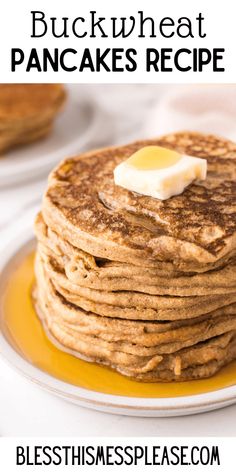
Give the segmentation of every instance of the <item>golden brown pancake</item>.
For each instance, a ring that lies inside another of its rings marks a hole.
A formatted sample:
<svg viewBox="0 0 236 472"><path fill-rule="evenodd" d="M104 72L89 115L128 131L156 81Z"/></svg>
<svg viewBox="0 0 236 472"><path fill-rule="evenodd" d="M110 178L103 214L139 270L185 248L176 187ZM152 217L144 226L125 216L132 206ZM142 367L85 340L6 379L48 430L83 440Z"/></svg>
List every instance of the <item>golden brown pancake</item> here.
<svg viewBox="0 0 236 472"><path fill-rule="evenodd" d="M152 266L158 261L170 261L177 267L190 264L205 266L205 271L215 263L219 263L236 251L236 145L224 139L192 133L178 133L157 139L138 142L125 146L94 151L65 161L51 174L42 209L44 220L49 227L56 231L60 227L60 235L73 245L98 257L141 265ZM208 164L207 180L190 185L182 194L163 201L134 193L114 184L113 173L115 166L145 145L155 145L164 146L190 155L207 158Z"/></svg>
<svg viewBox="0 0 236 472"><path fill-rule="evenodd" d="M107 261L100 261L83 251L77 249L62 240L59 235L55 236L55 232L51 233L52 239L56 240L56 244L53 248L53 240L41 233L40 229L39 220L42 217L39 215L35 226L39 242L38 247L38 251L49 267L55 267L59 273L64 273L71 285L77 285L91 289L107 291L109 286L109 291L132 291L141 292L152 295L193 296L234 293L236 292L236 280L235 276L236 268L236 263L233 262L219 269L203 273L192 274L168 272L161 271L153 268L147 268L143 267L141 272L139 267L120 263L112 264Z"/></svg>
<svg viewBox="0 0 236 472"><path fill-rule="evenodd" d="M35 305L47 335L58 347L74 355L92 362L101 363L137 380L148 382L197 379L210 376L236 357L236 145L222 138L194 133L183 132L147 141L142 141L119 147L102 149L65 160L51 173L41 212L36 219L35 228L38 244L35 264L36 284L34 295ZM115 185L113 178L114 167L137 150L146 145L156 145L168 147L188 155L206 158L208 162L207 180L194 183L181 194L164 201L140 195Z"/></svg>
<svg viewBox="0 0 236 472"><path fill-rule="evenodd" d="M189 342L187 340L181 343L184 347L180 348L180 343L175 343L157 348L146 348L123 342L116 342L102 339L98 335L88 334L69 323L64 323L58 322L58 314L54 314L54 305L50 306L46 298L41 299L36 292L36 309L43 323L46 332L49 338L61 349L80 358L93 362L101 363L137 380L148 381L152 382L155 381L187 380L206 377L216 372L224 365L236 357L236 331L227 331L223 334L207 339L205 330L204 332L203 341L195 342L196 338ZM232 319L232 325L235 325L236 321ZM170 353L163 353L169 348Z"/></svg>
<svg viewBox="0 0 236 472"><path fill-rule="evenodd" d="M92 312L81 309L69 302L66 298L59 294L52 282L45 272L43 261L37 258L36 261L37 294L36 298L41 301L41 306L45 306L44 310L49 310L50 316L54 317L56 323L62 327L69 327L80 334L91 335L98 337L102 340L120 344L120 349L132 353L144 352L151 354L173 353L183 347L193 345L199 342L236 329L236 303L210 313L208 313L195 319L164 322L158 321L146 321L119 319L97 315Z"/></svg>
<svg viewBox="0 0 236 472"><path fill-rule="evenodd" d="M35 141L42 138L48 134L51 130L54 118L58 113L62 106L66 97L66 93L64 87L59 84L2 84L0 87L0 153L10 148Z"/></svg>
<svg viewBox="0 0 236 472"><path fill-rule="evenodd" d="M58 292L70 302L78 306L90 310L92 306L95 313L107 316L126 319L136 319L147 320L149 319L166 321L190 318L190 319L236 302L236 293L231 293L224 295L188 296L183 297L151 295L146 293L135 291L118 291L98 290L92 289L72 283L68 279L63 273L46 258L43 258L44 269Z"/></svg>

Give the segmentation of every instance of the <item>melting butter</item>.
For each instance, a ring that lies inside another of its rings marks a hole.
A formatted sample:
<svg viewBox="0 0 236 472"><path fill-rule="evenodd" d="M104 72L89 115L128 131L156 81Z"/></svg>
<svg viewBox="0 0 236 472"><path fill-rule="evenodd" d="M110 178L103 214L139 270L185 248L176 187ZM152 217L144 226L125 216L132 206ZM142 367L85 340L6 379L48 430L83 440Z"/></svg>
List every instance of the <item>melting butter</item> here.
<svg viewBox="0 0 236 472"><path fill-rule="evenodd" d="M171 166L177 163L181 158L181 154L177 153L176 151L170 150L166 148L158 146L147 146L142 148L136 152L130 157L126 160L127 164L139 170L152 170L163 169Z"/></svg>
<svg viewBox="0 0 236 472"><path fill-rule="evenodd" d="M132 155L125 161L120 163L114 170L114 178L115 184L128 190L136 192L143 195L153 197L161 200L165 200L175 195L181 194L185 189L189 185L197 179L205 180L207 171L207 161L203 159L178 153L179 152L158 146L147 146L140 149Z"/></svg>

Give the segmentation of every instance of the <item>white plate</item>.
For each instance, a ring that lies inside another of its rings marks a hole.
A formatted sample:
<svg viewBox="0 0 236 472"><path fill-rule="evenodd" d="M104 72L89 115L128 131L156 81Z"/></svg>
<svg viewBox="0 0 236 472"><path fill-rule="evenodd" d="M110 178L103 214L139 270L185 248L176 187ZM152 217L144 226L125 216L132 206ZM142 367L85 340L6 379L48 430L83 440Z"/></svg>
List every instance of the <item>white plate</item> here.
<svg viewBox="0 0 236 472"><path fill-rule="evenodd" d="M10 185L45 175L62 159L68 156L83 150L96 131L97 122L96 109L92 107L80 94L79 85L67 85L68 95L67 100L64 106L64 109L55 121L53 129L49 136L37 142L9 151L4 155L0 157L0 186Z"/></svg>
<svg viewBox="0 0 236 472"><path fill-rule="evenodd" d="M110 413L137 416L155 417L178 416L199 413L221 408L232 404L236 402L236 385L208 393L195 395L170 398L147 398L131 397L107 394L102 393L74 386L59 380L47 374L31 364L18 353L11 344L10 340L0 332L0 353L7 362L26 378L49 392L75 404L85 407ZM31 226L30 224L24 231L20 231L8 245L4 249L0 255L0 326L2 318L2 299L6 283L10 263L16 258L31 251L34 243Z"/></svg>

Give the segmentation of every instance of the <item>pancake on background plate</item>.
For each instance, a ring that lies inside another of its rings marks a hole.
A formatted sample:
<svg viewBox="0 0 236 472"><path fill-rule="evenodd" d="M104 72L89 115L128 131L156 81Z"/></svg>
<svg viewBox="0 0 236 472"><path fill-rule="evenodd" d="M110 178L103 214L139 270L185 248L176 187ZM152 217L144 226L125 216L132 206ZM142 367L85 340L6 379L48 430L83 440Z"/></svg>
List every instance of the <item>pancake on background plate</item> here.
<svg viewBox="0 0 236 472"><path fill-rule="evenodd" d="M48 189L43 199L42 210L36 219L35 230L38 242L35 264L36 283L33 294L35 306L47 335L59 348L88 361L103 364L137 380L151 382L199 379L213 375L223 366L236 358L236 144L214 136L188 132L183 132L151 140L132 143L126 146L102 149L64 160L49 176ZM207 159L208 171L206 180L196 181L179 195L163 200L138 194L116 185L113 176L114 168L136 151L148 145L165 147L188 155Z"/></svg>
<svg viewBox="0 0 236 472"><path fill-rule="evenodd" d="M66 97L66 93L63 85L57 84L0 84L0 154L14 147L36 141L48 135L52 128L54 118L62 107Z"/></svg>

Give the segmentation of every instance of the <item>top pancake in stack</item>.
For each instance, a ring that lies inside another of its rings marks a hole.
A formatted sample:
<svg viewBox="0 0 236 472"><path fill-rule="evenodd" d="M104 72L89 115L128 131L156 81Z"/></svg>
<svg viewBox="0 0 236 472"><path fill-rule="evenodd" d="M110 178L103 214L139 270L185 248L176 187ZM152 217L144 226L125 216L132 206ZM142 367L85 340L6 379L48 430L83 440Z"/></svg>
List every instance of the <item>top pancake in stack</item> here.
<svg viewBox="0 0 236 472"><path fill-rule="evenodd" d="M235 278L236 248L236 145L223 139L188 132L165 136L159 139L137 142L126 146L99 150L64 161L49 177L48 189L43 201L42 212L36 219L37 248L35 303L48 335L64 349L83 358L108 365L122 373L143 381L172 380L183 380L210 376L236 356L236 282ZM114 184L113 173L115 166L145 145L155 145L167 147L189 155L206 158L208 162L207 180L189 186L182 194L164 201L136 194Z"/></svg>
<svg viewBox="0 0 236 472"><path fill-rule="evenodd" d="M49 133L52 127L53 121L56 115L61 108L65 100L66 95L64 87L58 84L2 84L0 87L0 154L13 147L35 141L44 137Z"/></svg>

